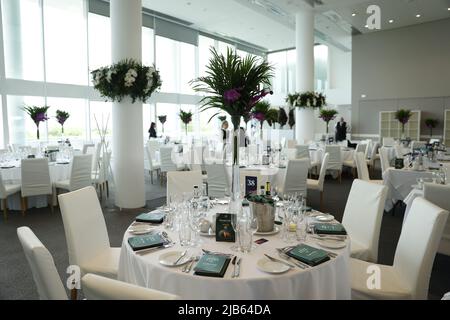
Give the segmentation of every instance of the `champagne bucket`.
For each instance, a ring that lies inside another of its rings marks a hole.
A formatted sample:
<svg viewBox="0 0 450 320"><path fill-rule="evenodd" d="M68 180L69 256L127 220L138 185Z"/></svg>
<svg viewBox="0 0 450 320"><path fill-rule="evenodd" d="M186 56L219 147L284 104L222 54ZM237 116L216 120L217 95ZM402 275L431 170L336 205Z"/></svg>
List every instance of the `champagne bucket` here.
<svg viewBox="0 0 450 320"><path fill-rule="evenodd" d="M267 204L258 203L250 202L252 215L256 217L257 223L257 232L270 232L274 230L275 211L275 207L271 205Z"/></svg>

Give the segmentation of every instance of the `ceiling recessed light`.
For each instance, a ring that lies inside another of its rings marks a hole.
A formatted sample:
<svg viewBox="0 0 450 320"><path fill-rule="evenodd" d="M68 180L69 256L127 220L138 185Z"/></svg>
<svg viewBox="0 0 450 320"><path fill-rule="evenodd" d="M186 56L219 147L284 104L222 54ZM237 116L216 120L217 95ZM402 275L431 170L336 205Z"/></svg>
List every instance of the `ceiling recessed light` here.
<svg viewBox="0 0 450 320"><path fill-rule="evenodd" d="M352 17L355 17L356 15L356 13L352 13ZM449 9L450 9L450 8L449 7Z"/></svg>
<svg viewBox="0 0 450 320"><path fill-rule="evenodd" d="M419 18L421 17L421 14L417 14L416 17Z"/></svg>
<svg viewBox="0 0 450 320"><path fill-rule="evenodd" d="M395 21L392 19L390 19L389 22L391 24Z"/></svg>

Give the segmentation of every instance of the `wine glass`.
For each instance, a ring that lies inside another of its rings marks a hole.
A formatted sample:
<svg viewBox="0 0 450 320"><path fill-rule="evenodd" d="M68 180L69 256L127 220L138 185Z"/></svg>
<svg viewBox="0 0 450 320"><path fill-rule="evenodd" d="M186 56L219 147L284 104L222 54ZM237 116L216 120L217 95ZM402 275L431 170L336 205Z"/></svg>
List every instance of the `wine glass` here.
<svg viewBox="0 0 450 320"><path fill-rule="evenodd" d="M193 232L194 230L194 235L191 239L191 247L195 247L202 243L202 242L199 235L201 226L201 221L203 218L196 209L190 208L188 212L189 212L189 223L192 230Z"/></svg>

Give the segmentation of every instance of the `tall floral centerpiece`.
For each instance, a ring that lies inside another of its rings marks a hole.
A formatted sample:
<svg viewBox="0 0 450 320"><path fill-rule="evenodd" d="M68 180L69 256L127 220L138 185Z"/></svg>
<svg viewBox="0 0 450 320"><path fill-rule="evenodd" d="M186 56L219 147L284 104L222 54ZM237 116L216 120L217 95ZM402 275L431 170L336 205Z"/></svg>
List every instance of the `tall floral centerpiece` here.
<svg viewBox="0 0 450 320"><path fill-rule="evenodd" d="M426 127L430 130L430 140L432 137L433 129L437 127L438 123L439 123L437 119L426 118L425 123Z"/></svg>
<svg viewBox="0 0 450 320"><path fill-rule="evenodd" d="M321 118L326 124L326 133L328 136L329 130L329 122L335 119L338 113L336 110L332 109L321 109L320 112L319 118Z"/></svg>
<svg viewBox="0 0 450 320"><path fill-rule="evenodd" d="M284 108L280 107L279 111L278 112L278 122L280 125L280 129L284 129L282 128L287 124L288 120L288 116Z"/></svg>
<svg viewBox="0 0 450 320"><path fill-rule="evenodd" d="M60 110L57 110L56 113L56 118L58 122L61 126L61 133L64 134L64 124L70 116L70 115L68 112Z"/></svg>
<svg viewBox="0 0 450 320"><path fill-rule="evenodd" d="M295 108L290 108L289 113L288 124L291 130L294 127L295 123Z"/></svg>
<svg viewBox="0 0 450 320"><path fill-rule="evenodd" d="M25 106L23 109L30 117L34 122L36 126L36 134L37 140L40 140L40 135L39 126L41 122L44 122L48 120L47 112L49 108L49 106L44 106L40 107L36 106Z"/></svg>
<svg viewBox="0 0 450 320"><path fill-rule="evenodd" d="M399 109L395 114L395 119L399 121L402 127L402 139L406 138L405 137L405 126L408 122L412 114L411 110L405 109Z"/></svg>
<svg viewBox="0 0 450 320"><path fill-rule="evenodd" d="M158 119L162 126L162 131L164 134L164 124L165 124L167 120L167 116L165 115L161 116L158 116Z"/></svg>
<svg viewBox="0 0 450 320"><path fill-rule="evenodd" d="M192 120L192 112L186 112L182 110L180 110L179 116L181 121L182 121L185 127L185 133L187 137L187 131L188 125Z"/></svg>
<svg viewBox="0 0 450 320"><path fill-rule="evenodd" d="M270 108L270 104L266 101L261 101L257 103L256 103L251 113L251 117L260 123L260 138L262 141L263 137L263 124L266 119L266 115L268 111Z"/></svg>
<svg viewBox="0 0 450 320"><path fill-rule="evenodd" d="M211 48L211 53L212 57L207 66L206 76L195 79L192 83L195 91L207 94L201 101L201 111L213 108L218 110L214 117L222 112L226 112L230 115L233 126L233 135L232 178L231 195L233 200L236 201L240 194L239 171L239 134L240 123L241 119L249 119L251 111L255 104L268 94L272 93L269 89L271 84L270 82L273 75L273 67L263 60L254 56L248 55L242 59L233 49L228 49L226 55L219 54L215 48Z"/></svg>

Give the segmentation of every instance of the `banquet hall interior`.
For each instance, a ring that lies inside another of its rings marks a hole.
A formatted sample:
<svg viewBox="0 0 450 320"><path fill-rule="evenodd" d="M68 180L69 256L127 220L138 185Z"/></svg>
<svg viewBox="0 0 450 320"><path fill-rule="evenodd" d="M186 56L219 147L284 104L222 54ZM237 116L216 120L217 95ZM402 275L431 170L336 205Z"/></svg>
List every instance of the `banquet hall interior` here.
<svg viewBox="0 0 450 320"><path fill-rule="evenodd" d="M0 300L450 300L450 4L450 0L13 0L0 1Z"/></svg>

